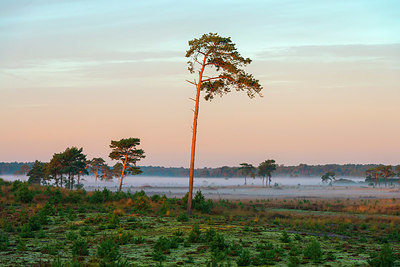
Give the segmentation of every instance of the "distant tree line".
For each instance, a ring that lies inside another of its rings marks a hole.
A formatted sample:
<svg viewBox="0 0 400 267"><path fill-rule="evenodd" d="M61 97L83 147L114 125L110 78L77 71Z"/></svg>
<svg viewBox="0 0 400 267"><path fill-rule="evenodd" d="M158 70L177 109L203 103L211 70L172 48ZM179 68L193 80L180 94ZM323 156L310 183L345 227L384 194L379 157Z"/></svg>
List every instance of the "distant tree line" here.
<svg viewBox="0 0 400 267"><path fill-rule="evenodd" d="M319 177L328 172L334 172L336 176L351 177L365 177L366 170L380 166L377 164L342 164L344 165L337 164L315 165L299 164L301 165L293 166L277 165L273 175L277 177L287 176L292 177ZM245 166L241 165L237 167L231 167L225 166L217 168L201 168L195 169L195 177L220 177L224 178L235 177L251 177L252 175L242 171L243 167L247 167ZM151 176L180 177L189 177L189 169L181 167L179 168L155 166L140 166L143 173L142 175Z"/></svg>
<svg viewBox="0 0 400 267"><path fill-rule="evenodd" d="M287 176L292 177L319 177L328 172L334 172L337 177L365 177L368 169L379 167L379 164L346 164L342 165L338 164L314 165L301 164L296 166L291 166L277 165L274 174L277 177ZM224 178L235 177L245 177L245 173L241 170L241 166L233 167L224 166L217 168L201 168L195 169L195 177L220 177ZM148 176L180 177L189 177L189 168L178 167L146 166L140 166L142 173L141 175ZM21 167L26 164L30 169L34 162L27 162L23 163L15 162L8 163L0 162L0 174L13 174L17 172L21 173ZM394 166L395 176L399 174L395 171L400 168L400 165ZM104 176L100 168L99 175ZM114 169L115 165L112 168L110 165L110 170ZM95 173L90 169L90 173ZM121 163L118 163L117 169Z"/></svg>

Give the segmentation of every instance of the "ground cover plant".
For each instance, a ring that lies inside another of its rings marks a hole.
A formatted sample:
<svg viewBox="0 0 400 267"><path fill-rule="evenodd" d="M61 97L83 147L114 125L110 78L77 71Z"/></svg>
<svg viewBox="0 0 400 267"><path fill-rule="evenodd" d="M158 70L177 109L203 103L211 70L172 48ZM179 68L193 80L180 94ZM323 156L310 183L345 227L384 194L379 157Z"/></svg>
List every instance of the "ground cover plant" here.
<svg viewBox="0 0 400 267"><path fill-rule="evenodd" d="M193 216L186 216L187 196L181 198L169 198L159 195L147 196L143 191L131 192L112 192L106 189L92 192L31 185L19 182L10 183L2 182L0 188L0 266L7 266L166 266L269 266L400 266L400 199L295 199L223 200L213 201L205 199L201 192L197 192L193 200Z"/></svg>

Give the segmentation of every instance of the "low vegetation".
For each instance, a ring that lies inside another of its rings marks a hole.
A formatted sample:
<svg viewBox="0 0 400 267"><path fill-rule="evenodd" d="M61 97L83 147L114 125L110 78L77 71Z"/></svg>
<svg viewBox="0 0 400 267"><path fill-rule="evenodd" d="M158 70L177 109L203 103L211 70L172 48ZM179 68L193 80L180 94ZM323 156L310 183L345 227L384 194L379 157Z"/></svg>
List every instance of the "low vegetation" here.
<svg viewBox="0 0 400 267"><path fill-rule="evenodd" d="M112 192L106 189L92 192L34 185L18 182L11 183L0 181L0 266L129 266L264 266L268 265L287 266L400 266L400 199L323 200L319 199L269 199L250 201L206 200L199 190L193 199L193 215L189 217L185 214L187 196L181 199L157 195L147 196L143 191L131 192Z"/></svg>

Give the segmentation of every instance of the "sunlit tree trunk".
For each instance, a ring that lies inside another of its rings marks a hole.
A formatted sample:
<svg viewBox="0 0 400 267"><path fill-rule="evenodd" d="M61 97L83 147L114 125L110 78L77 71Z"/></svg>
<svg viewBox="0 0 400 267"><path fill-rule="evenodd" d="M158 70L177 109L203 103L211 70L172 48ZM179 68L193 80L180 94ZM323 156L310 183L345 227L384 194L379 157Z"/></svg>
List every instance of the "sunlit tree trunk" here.
<svg viewBox="0 0 400 267"><path fill-rule="evenodd" d="M100 166L97 166L95 178L95 182L97 182L98 174L98 173Z"/></svg>
<svg viewBox="0 0 400 267"><path fill-rule="evenodd" d="M121 191L122 187L123 178L125 171L127 162L128 156L130 150L129 148L125 156L124 164L120 179L120 183L119 190L117 191Z"/></svg>
<svg viewBox="0 0 400 267"><path fill-rule="evenodd" d="M197 84L196 101L194 113L193 132L192 140L191 153L190 171L189 184L188 200L187 207L187 212L190 216L192 213L192 206L193 184L194 172L195 150L196 143L197 129L197 124L199 108L199 101L201 85L203 75L207 56L205 55L203 60L201 72L200 70L199 75L199 79Z"/></svg>

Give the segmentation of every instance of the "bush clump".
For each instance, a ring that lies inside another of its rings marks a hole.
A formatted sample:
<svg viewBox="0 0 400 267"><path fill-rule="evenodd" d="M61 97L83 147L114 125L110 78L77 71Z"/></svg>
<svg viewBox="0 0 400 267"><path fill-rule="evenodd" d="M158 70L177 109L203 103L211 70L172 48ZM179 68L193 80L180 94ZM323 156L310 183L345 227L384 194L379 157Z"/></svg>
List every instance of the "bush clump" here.
<svg viewBox="0 0 400 267"><path fill-rule="evenodd" d="M192 228L192 230L189 234L188 237L188 241L192 243L197 243L201 241L201 233L200 229L198 225L194 225Z"/></svg>
<svg viewBox="0 0 400 267"><path fill-rule="evenodd" d="M105 188L104 187L103 191L95 190L91 196L87 198L90 203L97 204L104 203L108 201L112 201L113 199L113 195L111 191Z"/></svg>
<svg viewBox="0 0 400 267"><path fill-rule="evenodd" d="M188 215L184 212L183 212L179 214L177 218L177 221L182 222L187 222L189 219Z"/></svg>
<svg viewBox="0 0 400 267"><path fill-rule="evenodd" d="M16 192L15 194L16 200L21 202L24 203L29 203L33 200L35 193L34 195L34 191L30 190L27 183L16 183L15 188L16 188ZM15 183L14 181L13 185L13 187Z"/></svg>
<svg viewBox="0 0 400 267"><path fill-rule="evenodd" d="M148 210L150 207L149 198L144 194L139 194L139 195L135 197L133 204L134 208L138 211L143 211L141 212Z"/></svg>
<svg viewBox="0 0 400 267"><path fill-rule="evenodd" d="M6 250L8 248L9 244L9 239L7 234L1 231L0 234L0 251Z"/></svg>
<svg viewBox="0 0 400 267"><path fill-rule="evenodd" d="M202 190L198 190L195 195L192 202L192 206L194 210L197 210L201 212L206 214L210 214L214 206L214 203L210 200L208 200L206 201L201 191Z"/></svg>
<svg viewBox="0 0 400 267"><path fill-rule="evenodd" d="M97 250L97 256L102 259L103 264L100 265L106 265L103 263L111 264L120 259L120 255L119 248L118 244L114 242L114 240L110 238L107 238L100 243Z"/></svg>
<svg viewBox="0 0 400 267"><path fill-rule="evenodd" d="M290 243L291 241L291 240L287 232L285 231L283 231L280 239L283 243Z"/></svg>
<svg viewBox="0 0 400 267"><path fill-rule="evenodd" d="M396 260L396 258L391 247L390 248L389 244L384 244L380 252L379 253L375 252L371 253L368 262L369 265L375 267L387 266L388 267L394 266L394 264Z"/></svg>
<svg viewBox="0 0 400 267"><path fill-rule="evenodd" d="M25 225L24 223L20 229L19 236L23 238L34 238L35 236L32 229L30 224L29 223L25 223Z"/></svg>
<svg viewBox="0 0 400 267"><path fill-rule="evenodd" d="M72 245L71 250L72 248L72 253L74 257L79 256L87 256L89 253L87 243L85 239L80 238L76 240L75 240Z"/></svg>
<svg viewBox="0 0 400 267"><path fill-rule="evenodd" d="M314 238L312 238L310 242L307 245L304 251L304 256L309 259L311 259L314 263L318 263L322 261L322 251L320 245L320 243Z"/></svg>
<svg viewBox="0 0 400 267"><path fill-rule="evenodd" d="M251 258L250 253L248 249L244 249L240 255L239 256L236 262L238 266L249 266L251 263Z"/></svg>

